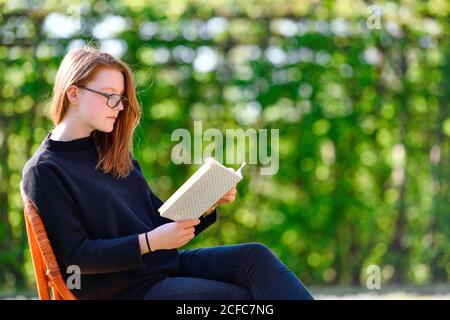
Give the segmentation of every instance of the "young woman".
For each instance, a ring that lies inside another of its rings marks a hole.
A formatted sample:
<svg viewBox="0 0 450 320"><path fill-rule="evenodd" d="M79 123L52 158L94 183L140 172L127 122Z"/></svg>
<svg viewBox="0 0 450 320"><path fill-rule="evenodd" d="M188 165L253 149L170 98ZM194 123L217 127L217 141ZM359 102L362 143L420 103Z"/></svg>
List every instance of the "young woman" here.
<svg viewBox="0 0 450 320"><path fill-rule="evenodd" d="M24 190L40 213L65 280L71 275L66 273L68 266L78 266L81 276L81 287L70 289L78 299L314 299L294 274L264 245L256 242L185 250L179 249L217 220L216 207L234 200L237 189L232 189L199 219L175 222L160 216L157 210L163 203L150 189L137 162L132 156L132 138L141 116L131 72L128 66L119 59L91 47L68 52L57 72L49 114L56 126L48 133L31 159L27 161L22 174Z"/></svg>

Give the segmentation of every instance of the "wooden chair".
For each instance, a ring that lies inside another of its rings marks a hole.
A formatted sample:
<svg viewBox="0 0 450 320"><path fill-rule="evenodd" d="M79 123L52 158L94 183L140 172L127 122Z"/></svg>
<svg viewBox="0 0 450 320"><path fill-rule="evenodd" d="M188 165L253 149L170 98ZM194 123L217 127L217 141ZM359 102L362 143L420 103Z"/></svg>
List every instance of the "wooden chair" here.
<svg viewBox="0 0 450 320"><path fill-rule="evenodd" d="M19 186L24 207L24 217L30 250L34 271L39 299L44 300L76 300L76 298L68 288L62 276L55 256L46 232L44 225L37 209L31 201L26 195L23 189L23 185L21 180Z"/></svg>

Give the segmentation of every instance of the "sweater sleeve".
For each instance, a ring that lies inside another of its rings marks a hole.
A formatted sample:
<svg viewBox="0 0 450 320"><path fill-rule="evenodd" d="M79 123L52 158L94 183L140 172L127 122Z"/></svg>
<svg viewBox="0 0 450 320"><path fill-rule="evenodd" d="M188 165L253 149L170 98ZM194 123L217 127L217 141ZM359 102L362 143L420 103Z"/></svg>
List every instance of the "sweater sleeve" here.
<svg viewBox="0 0 450 320"><path fill-rule="evenodd" d="M92 239L85 229L77 205L67 188L59 177L58 172L46 164L39 164L30 168L23 178L24 190L39 212L56 256L65 266L76 265L80 268L82 274L92 274L122 271L143 267L145 263L140 253L138 234L109 239Z"/></svg>

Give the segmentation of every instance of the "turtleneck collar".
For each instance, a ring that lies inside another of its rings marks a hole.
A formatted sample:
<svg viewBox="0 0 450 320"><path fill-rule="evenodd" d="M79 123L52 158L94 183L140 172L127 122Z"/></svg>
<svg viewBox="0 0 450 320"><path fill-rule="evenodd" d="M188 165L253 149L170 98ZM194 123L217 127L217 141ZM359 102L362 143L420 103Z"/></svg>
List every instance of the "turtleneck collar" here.
<svg viewBox="0 0 450 320"><path fill-rule="evenodd" d="M48 150L55 151L70 152L90 150L95 148L95 144L94 135L95 129L89 136L68 141L62 141L52 140L50 137L52 132L48 133L45 139L46 145Z"/></svg>

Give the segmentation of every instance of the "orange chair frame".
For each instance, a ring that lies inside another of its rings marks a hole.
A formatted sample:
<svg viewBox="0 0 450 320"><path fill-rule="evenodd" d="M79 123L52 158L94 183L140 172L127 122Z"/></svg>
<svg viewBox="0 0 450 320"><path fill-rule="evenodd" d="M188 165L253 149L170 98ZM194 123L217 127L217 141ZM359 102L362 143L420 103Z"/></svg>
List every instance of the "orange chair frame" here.
<svg viewBox="0 0 450 320"><path fill-rule="evenodd" d="M43 223L39 213L37 209L32 202L26 195L23 189L23 184L21 180L19 187L24 207L24 217L34 272L38 294L40 300L76 300L76 298L68 288L61 274L60 269Z"/></svg>

